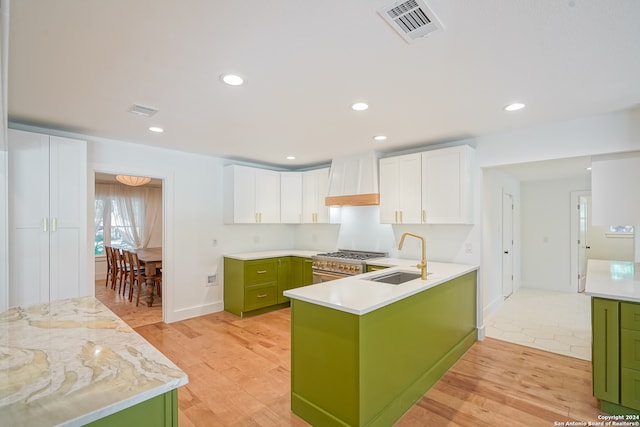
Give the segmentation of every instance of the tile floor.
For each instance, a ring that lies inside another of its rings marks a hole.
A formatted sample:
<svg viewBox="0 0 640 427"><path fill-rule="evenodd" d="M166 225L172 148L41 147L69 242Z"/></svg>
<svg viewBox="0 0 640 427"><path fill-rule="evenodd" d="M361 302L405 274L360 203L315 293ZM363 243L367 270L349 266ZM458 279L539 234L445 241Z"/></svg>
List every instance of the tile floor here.
<svg viewBox="0 0 640 427"><path fill-rule="evenodd" d="M585 360L591 360L591 334L590 297L580 293L567 293L528 288L520 288L513 293L498 310L491 314L485 319L486 336L578 358Z"/></svg>

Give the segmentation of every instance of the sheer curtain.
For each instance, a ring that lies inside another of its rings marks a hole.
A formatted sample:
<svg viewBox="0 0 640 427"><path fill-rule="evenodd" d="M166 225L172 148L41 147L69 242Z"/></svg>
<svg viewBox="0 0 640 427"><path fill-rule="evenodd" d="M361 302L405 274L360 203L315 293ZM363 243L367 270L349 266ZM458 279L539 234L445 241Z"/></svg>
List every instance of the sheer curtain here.
<svg viewBox="0 0 640 427"><path fill-rule="evenodd" d="M161 188L130 187L114 184L96 184L95 191L95 215L94 222L96 236L102 227L105 245L118 246L133 248L143 248L147 247L158 222L161 217L162 197ZM115 237L116 241L112 241Z"/></svg>

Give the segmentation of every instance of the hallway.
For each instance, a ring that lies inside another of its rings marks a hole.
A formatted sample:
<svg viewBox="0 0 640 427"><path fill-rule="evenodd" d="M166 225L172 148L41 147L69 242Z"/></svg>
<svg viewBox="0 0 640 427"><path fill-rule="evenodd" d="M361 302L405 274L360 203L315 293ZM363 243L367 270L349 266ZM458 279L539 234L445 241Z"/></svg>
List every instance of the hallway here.
<svg viewBox="0 0 640 427"><path fill-rule="evenodd" d="M591 360L591 327L590 298L582 293L568 293L529 288L520 288L507 299L501 307L485 319L486 336L497 339L586 360Z"/></svg>

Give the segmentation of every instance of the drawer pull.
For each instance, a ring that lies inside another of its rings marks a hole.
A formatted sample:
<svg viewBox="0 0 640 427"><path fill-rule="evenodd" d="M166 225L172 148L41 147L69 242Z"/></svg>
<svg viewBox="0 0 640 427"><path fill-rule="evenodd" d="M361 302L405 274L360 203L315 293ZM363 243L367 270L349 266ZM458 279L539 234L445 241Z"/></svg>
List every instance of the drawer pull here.
<svg viewBox="0 0 640 427"><path fill-rule="evenodd" d="M256 298L263 298L267 297L267 294L261 294L256 296L258 297Z"/></svg>
<svg viewBox="0 0 640 427"><path fill-rule="evenodd" d="M267 270L259 270L255 272L258 274L263 274L267 272Z"/></svg>

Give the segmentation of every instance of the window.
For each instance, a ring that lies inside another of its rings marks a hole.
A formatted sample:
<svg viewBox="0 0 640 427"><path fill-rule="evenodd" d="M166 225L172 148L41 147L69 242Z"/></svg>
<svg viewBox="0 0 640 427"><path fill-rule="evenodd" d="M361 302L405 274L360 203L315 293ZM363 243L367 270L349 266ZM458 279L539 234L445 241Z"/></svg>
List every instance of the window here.
<svg viewBox="0 0 640 427"><path fill-rule="evenodd" d="M151 232L156 222L161 221L160 214L162 199L161 190L157 188L135 188L109 184L96 184L94 225L95 233L95 239L94 254L99 255L104 254L104 245L126 249L132 249L146 247L149 242Z"/></svg>
<svg viewBox="0 0 640 427"><path fill-rule="evenodd" d="M610 226L610 228L609 232L612 233L633 233L634 231L634 227L632 226L626 225L624 226Z"/></svg>

